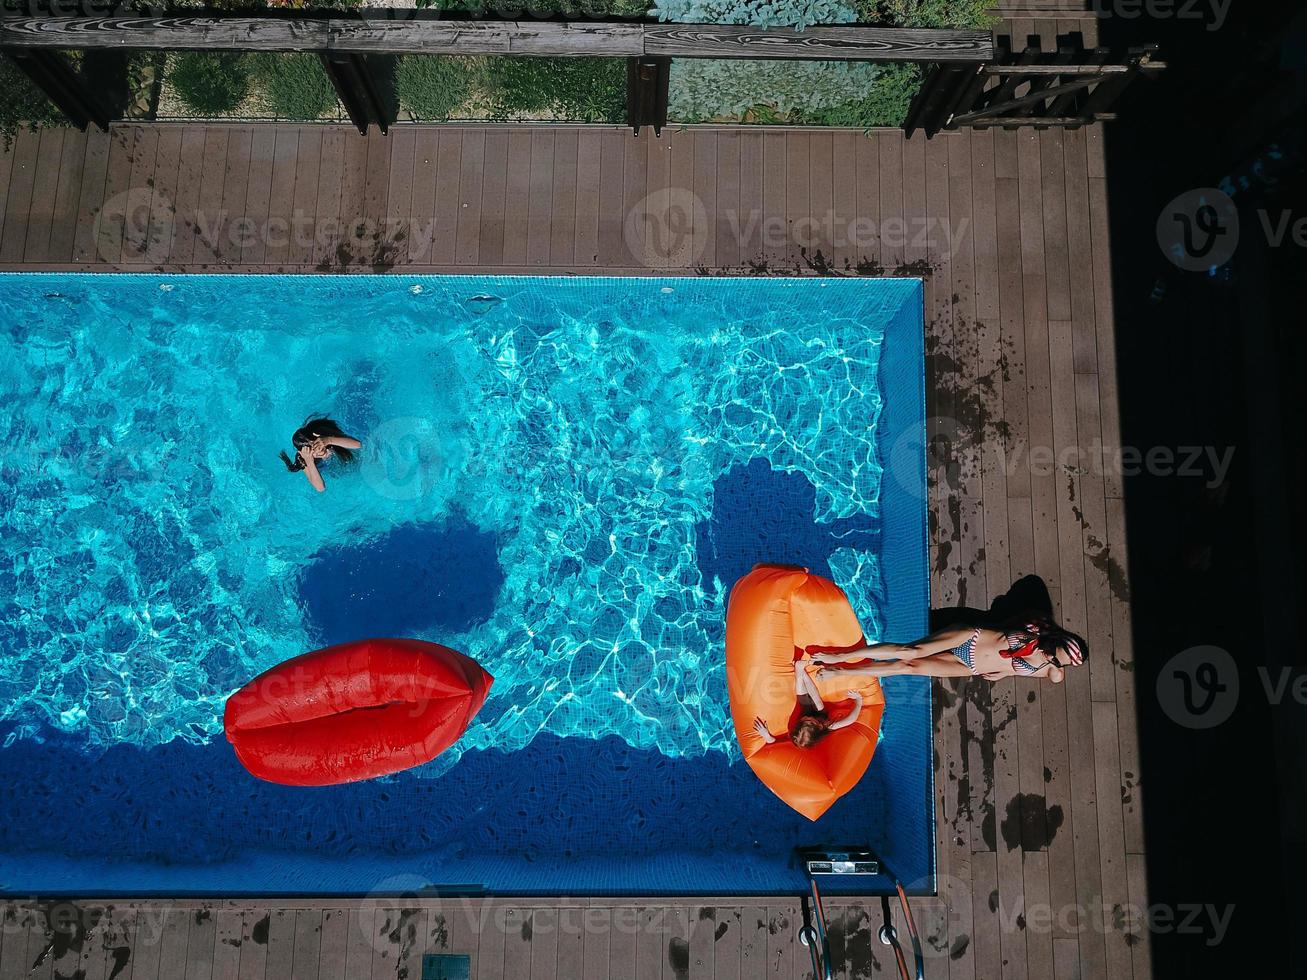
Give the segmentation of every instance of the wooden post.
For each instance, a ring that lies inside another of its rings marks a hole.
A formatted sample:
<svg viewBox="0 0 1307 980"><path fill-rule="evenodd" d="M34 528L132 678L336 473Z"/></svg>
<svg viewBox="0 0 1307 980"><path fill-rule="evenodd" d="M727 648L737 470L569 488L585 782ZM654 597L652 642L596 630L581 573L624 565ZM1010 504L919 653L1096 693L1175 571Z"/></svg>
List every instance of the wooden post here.
<svg viewBox="0 0 1307 980"><path fill-rule="evenodd" d="M15 64L46 96L74 126L83 131L92 123L104 132L109 129L110 113L95 93L83 81L60 52L41 49L17 49L4 52Z"/></svg>
<svg viewBox="0 0 1307 980"><path fill-rule="evenodd" d="M653 126L655 137L661 136L661 129L667 124L671 57L633 57L628 59L627 86L627 123L632 127L634 135L638 136L642 125Z"/></svg>
<svg viewBox="0 0 1307 980"><path fill-rule="evenodd" d="M362 135L366 135L370 123L376 123L383 135L387 133L390 118L364 55L332 51L320 52L320 59L331 80L341 102L353 123Z"/></svg>

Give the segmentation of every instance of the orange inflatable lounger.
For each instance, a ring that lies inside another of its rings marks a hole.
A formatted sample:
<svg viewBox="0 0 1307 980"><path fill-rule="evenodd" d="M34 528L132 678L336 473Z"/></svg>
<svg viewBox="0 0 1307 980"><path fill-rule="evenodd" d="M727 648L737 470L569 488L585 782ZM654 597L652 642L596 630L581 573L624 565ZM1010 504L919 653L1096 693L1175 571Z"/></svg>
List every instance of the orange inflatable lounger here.
<svg viewBox="0 0 1307 980"><path fill-rule="evenodd" d="M277 665L246 684L227 701L224 719L225 732L241 763L257 778L276 783L300 786L332 785L373 778L427 763L458 740L486 699L494 679L472 659L438 644L410 639L371 639L320 649Z"/></svg>
<svg viewBox="0 0 1307 980"><path fill-rule="evenodd" d="M872 677L828 678L817 685L830 712L837 717L851 706L845 693L851 689L863 694L863 708L854 724L831 733L809 749L801 749L780 733L789 731L798 711L794 680L794 664L804 652L854 648L864 642L860 625L843 591L829 580L798 568L762 565L736 583L728 602L726 647L727 680L734 725L746 761L767 787L796 811L815 821L862 778L874 754L885 701L878 680ZM754 719L761 716L771 732L781 737L769 745L754 730Z"/></svg>

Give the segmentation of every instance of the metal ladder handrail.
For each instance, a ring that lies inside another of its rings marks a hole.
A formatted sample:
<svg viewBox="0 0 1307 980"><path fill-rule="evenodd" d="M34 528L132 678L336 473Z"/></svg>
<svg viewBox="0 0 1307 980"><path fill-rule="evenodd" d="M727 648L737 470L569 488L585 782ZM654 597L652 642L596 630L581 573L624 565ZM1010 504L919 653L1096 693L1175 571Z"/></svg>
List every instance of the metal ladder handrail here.
<svg viewBox="0 0 1307 980"><path fill-rule="evenodd" d="M809 878L812 902L810 911L808 895L801 898L803 924L799 931L799 941L809 949L815 980L834 980L830 957L830 947L821 895L816 880ZM905 954L892 921L889 895L881 895L883 923L877 933L881 944L892 947L902 980L925 980L923 951L905 891L901 883L895 878L895 889L900 901L909 937L913 948L914 972L910 971Z"/></svg>

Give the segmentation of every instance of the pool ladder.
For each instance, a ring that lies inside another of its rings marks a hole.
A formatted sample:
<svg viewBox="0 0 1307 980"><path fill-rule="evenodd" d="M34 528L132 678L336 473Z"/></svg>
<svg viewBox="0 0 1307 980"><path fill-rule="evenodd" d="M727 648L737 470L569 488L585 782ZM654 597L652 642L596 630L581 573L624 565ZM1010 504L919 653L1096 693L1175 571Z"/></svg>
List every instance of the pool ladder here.
<svg viewBox="0 0 1307 980"><path fill-rule="evenodd" d="M805 860L805 872L809 877L810 894L801 898L803 924L799 932L799 941L810 950L814 980L835 980L830 954L830 948L823 906L819 887L811 869L814 862ZM925 980L923 951L905 890L896 877L894 882L912 949L913 967L909 968L908 959L892 920L890 899L889 895L881 894L882 924L878 931L878 937L881 944L892 948L902 980ZM870 874L876 871L832 871L831 873ZM884 865L872 860L872 864Z"/></svg>

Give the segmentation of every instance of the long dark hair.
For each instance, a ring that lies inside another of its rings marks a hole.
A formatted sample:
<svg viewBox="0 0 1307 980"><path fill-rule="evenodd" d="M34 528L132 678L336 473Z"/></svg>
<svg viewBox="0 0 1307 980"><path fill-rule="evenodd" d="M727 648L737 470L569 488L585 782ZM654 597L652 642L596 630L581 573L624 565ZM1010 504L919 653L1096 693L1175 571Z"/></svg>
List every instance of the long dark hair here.
<svg viewBox="0 0 1307 980"><path fill-rule="evenodd" d="M282 450L279 455L289 472L299 472L305 468L305 464L298 451L319 438L330 437L349 438L336 422L329 418L317 418L311 417L292 435L292 443L296 453L293 459ZM352 462L354 457L353 450L333 445L331 453L345 463Z"/></svg>
<svg viewBox="0 0 1307 980"><path fill-rule="evenodd" d="M1058 662L1059 652L1064 651L1073 664L1081 664L1089 658L1089 647L1084 638L1062 627L1045 614L1034 613L1012 618L1002 631L1007 635L1011 648L1016 649L1033 642L1045 657L1059 666L1064 666Z"/></svg>

